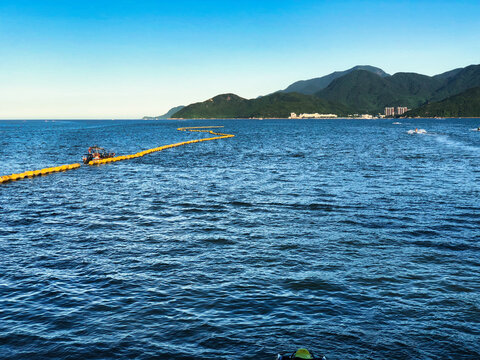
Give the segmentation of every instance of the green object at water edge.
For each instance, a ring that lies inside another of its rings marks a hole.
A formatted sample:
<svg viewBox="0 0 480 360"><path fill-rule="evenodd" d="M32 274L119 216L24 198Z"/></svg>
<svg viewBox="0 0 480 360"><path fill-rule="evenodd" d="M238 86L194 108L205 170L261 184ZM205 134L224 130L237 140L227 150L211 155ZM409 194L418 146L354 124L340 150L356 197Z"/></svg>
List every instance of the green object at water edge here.
<svg viewBox="0 0 480 360"><path fill-rule="evenodd" d="M301 348L296 351L294 358L299 359L313 359L312 355L310 353L307 349Z"/></svg>

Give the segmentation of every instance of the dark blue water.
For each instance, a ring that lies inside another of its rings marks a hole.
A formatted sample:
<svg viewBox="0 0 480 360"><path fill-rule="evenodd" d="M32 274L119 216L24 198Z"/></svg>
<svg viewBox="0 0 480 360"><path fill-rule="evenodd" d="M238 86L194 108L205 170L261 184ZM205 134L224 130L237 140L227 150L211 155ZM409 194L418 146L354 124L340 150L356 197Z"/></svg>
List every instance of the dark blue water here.
<svg viewBox="0 0 480 360"><path fill-rule="evenodd" d="M480 119L409 120L394 126L391 120L306 120L142 122L108 121L0 122L0 175L77 162L89 146L97 144L124 155L163 145L210 135L175 131L178 126L225 125L224 132L237 135L233 138L193 144L164 151L133 160L0 184L0 359L274 359L277 352L306 347L333 359L480 359L480 133L469 130L480 125ZM408 135L408 129L426 128L426 135Z"/></svg>

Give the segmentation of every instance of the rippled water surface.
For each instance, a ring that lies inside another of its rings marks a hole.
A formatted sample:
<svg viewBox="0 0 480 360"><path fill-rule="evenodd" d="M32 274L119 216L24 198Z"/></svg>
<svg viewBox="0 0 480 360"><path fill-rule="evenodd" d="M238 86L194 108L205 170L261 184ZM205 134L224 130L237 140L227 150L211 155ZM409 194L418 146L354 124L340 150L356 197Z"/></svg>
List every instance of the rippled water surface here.
<svg viewBox="0 0 480 360"><path fill-rule="evenodd" d="M98 144L123 155L158 146L208 136L201 133L177 132L178 126L225 125L224 131L237 137L182 146L132 160L0 184L0 358L17 359L193 359L274 359L277 352L307 347L332 359L480 359L480 132L470 131L480 125L480 119L413 120L394 126L391 120L305 120L141 122L111 121L0 122L0 175L78 162L88 146ZM407 134L408 129L425 128L428 134Z"/></svg>

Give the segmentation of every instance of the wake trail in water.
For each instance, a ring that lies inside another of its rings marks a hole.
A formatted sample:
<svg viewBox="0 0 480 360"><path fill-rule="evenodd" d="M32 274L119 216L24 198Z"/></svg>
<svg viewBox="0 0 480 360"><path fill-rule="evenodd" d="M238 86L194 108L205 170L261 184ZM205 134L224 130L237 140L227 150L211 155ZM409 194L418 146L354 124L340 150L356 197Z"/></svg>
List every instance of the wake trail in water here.
<svg viewBox="0 0 480 360"><path fill-rule="evenodd" d="M480 151L480 147L478 146L469 145L459 141L451 139L449 136L445 135L430 134L436 141L442 144L459 149L470 152L474 152L478 153Z"/></svg>

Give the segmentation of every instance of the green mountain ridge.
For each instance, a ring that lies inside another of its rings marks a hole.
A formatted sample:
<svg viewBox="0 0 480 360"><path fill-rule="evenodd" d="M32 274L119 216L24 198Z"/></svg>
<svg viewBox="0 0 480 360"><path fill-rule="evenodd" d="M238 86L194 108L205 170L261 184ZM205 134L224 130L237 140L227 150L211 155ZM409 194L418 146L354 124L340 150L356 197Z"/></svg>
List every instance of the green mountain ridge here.
<svg viewBox="0 0 480 360"><path fill-rule="evenodd" d="M245 99L234 94L222 94L203 102L192 104L186 107L174 114L174 118L260 118L285 118L290 116L291 112L304 113L333 113L341 115L347 115L351 110L347 106L331 102L312 96L296 93L276 93L254 99Z"/></svg>
<svg viewBox="0 0 480 360"><path fill-rule="evenodd" d="M436 90L431 99L435 101L441 100L454 95L462 92L468 89L475 87L480 86L480 65L471 65L464 68L457 72L454 76L448 77L442 87Z"/></svg>
<svg viewBox="0 0 480 360"><path fill-rule="evenodd" d="M457 69L450 70L446 72L433 76L434 78L442 80L445 80L454 76L464 68L455 68Z"/></svg>
<svg viewBox="0 0 480 360"><path fill-rule="evenodd" d="M406 116L413 117L480 117L480 87L474 87L463 92L440 101L427 104L403 114Z"/></svg>
<svg viewBox="0 0 480 360"><path fill-rule="evenodd" d="M353 108L358 112L373 113L371 114L383 113L385 107L390 106L406 106L409 108L415 108L425 103L442 84L440 80L420 74L412 73L397 73L389 77L381 77L373 73L362 70L357 70L335 80L326 88L314 95L330 101L336 101Z"/></svg>
<svg viewBox="0 0 480 360"><path fill-rule="evenodd" d="M334 80L350 73L357 70L364 70L378 75L382 77L387 77L391 75L385 73L382 69L375 67L367 65L358 65L356 66L344 71L337 71L332 73L325 76L307 80L301 80L294 83L290 85L285 89L278 92L295 92L307 95L312 95L321 90L325 88Z"/></svg>
<svg viewBox="0 0 480 360"><path fill-rule="evenodd" d="M341 73L345 74L330 81L328 85L313 95L281 91L268 95L248 100L233 94L223 94L203 102L192 104L175 113L171 117L180 118L217 118L288 117L291 112L300 113L332 113L343 116L355 113L365 113L374 114L383 113L385 107L407 106L410 110L435 101L439 101L460 93L474 87L480 86L480 65L471 65L464 68L455 69L433 76L427 76L422 74L401 72L393 75L388 75L378 68L370 67L366 70L356 67L343 72L333 73L325 77ZM380 71L371 71L376 69ZM323 78L311 79L316 80Z"/></svg>

